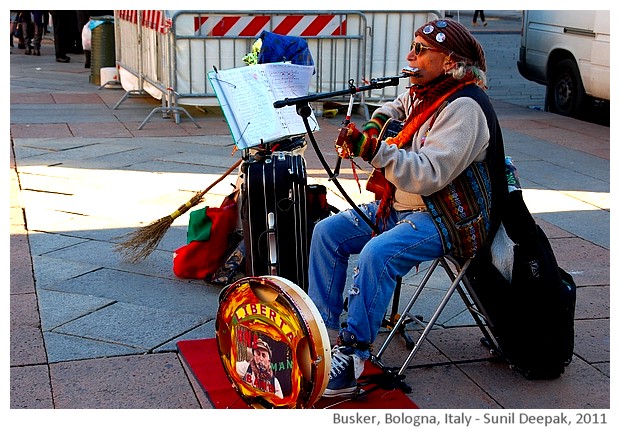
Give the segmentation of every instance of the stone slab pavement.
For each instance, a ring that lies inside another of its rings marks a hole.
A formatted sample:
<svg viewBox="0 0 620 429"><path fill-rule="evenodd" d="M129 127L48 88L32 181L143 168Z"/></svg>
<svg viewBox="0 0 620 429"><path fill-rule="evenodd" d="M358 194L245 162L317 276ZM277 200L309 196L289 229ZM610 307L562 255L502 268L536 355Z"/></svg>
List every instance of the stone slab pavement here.
<svg viewBox="0 0 620 429"><path fill-rule="evenodd" d="M125 93L121 88L103 89L89 83L89 73L77 55L67 65L53 62L53 45L46 39L40 57L26 56L15 47L10 54L10 229L10 417L35 418L34 414L18 414L16 409L204 409L213 407L176 351L176 341L214 337L214 320L220 288L202 281L177 279L172 272L172 251L185 244L187 216L177 219L153 254L143 261L132 265L113 249L118 237L169 213L214 181L236 160L226 124L217 107L187 109L201 128L182 115L179 123L155 114L140 131L139 125L160 102L148 97L130 97L116 109L112 109ZM504 364L491 361L461 303L454 297L407 373L411 399L424 409L488 409L577 409L604 410L611 408L610 261L610 127L583 122L494 98L508 152L519 167L527 205L549 237L560 264L573 275L578 285L574 360L560 379L530 382ZM336 118L319 118L321 130L316 136L330 165L334 165L333 141L343 118L342 110ZM330 203L345 209L347 204L332 189L312 147L305 152L310 180L328 185ZM208 194L203 205L218 205L234 183L234 174ZM370 197L358 192L351 171L343 166L341 181L357 203ZM438 293L445 289L445 279L434 280L420 312L429 312ZM385 362L394 366L407 352L403 343L398 340ZM421 275L405 277L406 294L413 290ZM162 416L156 412L143 418L159 422ZM524 315L524 328L537 324Z"/></svg>

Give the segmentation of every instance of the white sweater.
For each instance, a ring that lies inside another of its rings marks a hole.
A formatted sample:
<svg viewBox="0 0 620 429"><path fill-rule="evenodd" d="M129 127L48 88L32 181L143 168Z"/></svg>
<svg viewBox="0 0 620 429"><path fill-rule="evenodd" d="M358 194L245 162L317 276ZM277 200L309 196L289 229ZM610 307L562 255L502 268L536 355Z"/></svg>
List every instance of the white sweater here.
<svg viewBox="0 0 620 429"><path fill-rule="evenodd" d="M473 162L484 160L489 142L490 134L485 115L477 102L469 97L459 97L446 106L438 115L432 128L424 141L423 137L427 132L431 119L422 125L414 137L413 142L399 149L395 145L382 143L371 163L375 168L384 168L386 178L396 186L394 210L424 209L425 205L420 195L429 195L443 188L454 179ZM374 111L402 121L410 109L410 95L406 91L395 100Z"/></svg>

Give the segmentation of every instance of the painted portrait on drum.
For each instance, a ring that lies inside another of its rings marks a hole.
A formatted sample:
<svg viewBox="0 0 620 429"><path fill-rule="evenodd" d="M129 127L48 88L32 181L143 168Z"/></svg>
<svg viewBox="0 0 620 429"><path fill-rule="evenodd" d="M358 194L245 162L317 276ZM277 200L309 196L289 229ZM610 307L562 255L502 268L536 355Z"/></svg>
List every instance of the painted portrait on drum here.
<svg viewBox="0 0 620 429"><path fill-rule="evenodd" d="M291 382L292 368L291 352L286 343L279 342L239 325L236 332L237 358L235 365L237 374L245 384L261 392L273 394L279 398L283 398L291 394L292 388Z"/></svg>
<svg viewBox="0 0 620 429"><path fill-rule="evenodd" d="M331 366L329 340L324 324L318 316L318 311L302 289L287 279L275 276L246 277L223 289L219 297L219 307L215 325L219 353L225 372L241 398L254 408L310 408L320 397L328 381L328 370Z"/></svg>

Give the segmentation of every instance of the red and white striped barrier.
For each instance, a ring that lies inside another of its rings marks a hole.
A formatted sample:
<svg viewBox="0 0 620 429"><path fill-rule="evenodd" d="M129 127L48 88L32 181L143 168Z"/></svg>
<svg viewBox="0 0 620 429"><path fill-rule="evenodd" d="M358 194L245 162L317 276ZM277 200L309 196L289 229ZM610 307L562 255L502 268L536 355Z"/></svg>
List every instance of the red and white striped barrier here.
<svg viewBox="0 0 620 429"><path fill-rule="evenodd" d="M142 10L142 26L159 32L165 34L169 31L172 25L171 19L166 17L162 10ZM117 16L121 19L125 20L133 24L137 24L138 20L138 10L119 10Z"/></svg>
<svg viewBox="0 0 620 429"><path fill-rule="evenodd" d="M278 34L305 37L332 36L346 36L346 15L299 15L277 16L266 15L264 16L198 16L194 18L194 29L195 35L211 37L258 37L264 29Z"/></svg>
<svg viewBox="0 0 620 429"><path fill-rule="evenodd" d="M218 102L206 76L213 67L223 70L246 66L243 56L252 49L251 44L264 31L305 38L315 60L316 71L311 84L310 92L315 93L345 89L351 80L358 83L373 77L395 75L401 69L410 45L414 30L424 23L442 16L439 11L422 10L368 11L271 11L263 13L221 10L216 11L176 10L115 10L117 62L120 71L135 76L136 88L130 88L129 79L121 77L120 82L127 91L144 90L162 101L162 105L176 106L182 104L216 106ZM404 79L402 85L372 91L360 97L362 106L368 100L382 101L391 99L404 90Z"/></svg>

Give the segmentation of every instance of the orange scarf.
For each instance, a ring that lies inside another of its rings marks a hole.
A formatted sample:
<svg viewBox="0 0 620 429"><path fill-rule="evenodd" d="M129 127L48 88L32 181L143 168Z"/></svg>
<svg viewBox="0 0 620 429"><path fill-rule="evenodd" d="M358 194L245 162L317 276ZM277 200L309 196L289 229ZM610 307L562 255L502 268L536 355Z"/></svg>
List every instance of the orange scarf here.
<svg viewBox="0 0 620 429"><path fill-rule="evenodd" d="M471 74L462 79L458 80L451 77L445 77L438 82L426 87L420 87L412 86L410 89L410 96L419 102L414 106L401 131L395 136L384 140L388 144L395 144L398 148L402 148L406 144L412 142L415 135L423 124L428 120L447 99L468 85L474 83L478 83L477 78ZM395 187L392 183L386 180L385 183L385 191L378 207L376 218L376 224L382 232L386 226L386 221L390 213L394 199Z"/></svg>

